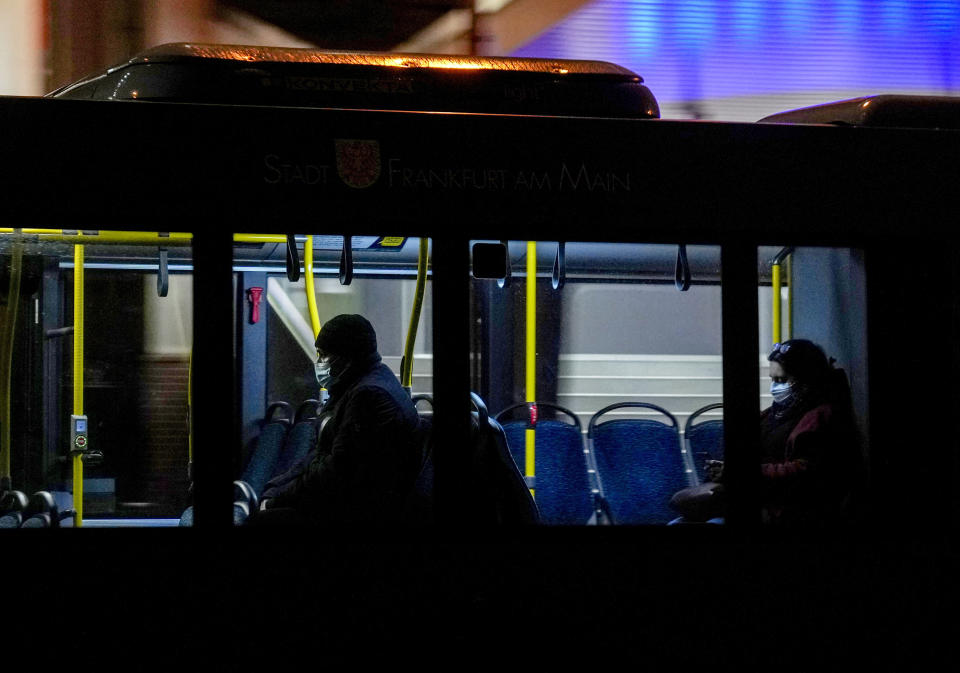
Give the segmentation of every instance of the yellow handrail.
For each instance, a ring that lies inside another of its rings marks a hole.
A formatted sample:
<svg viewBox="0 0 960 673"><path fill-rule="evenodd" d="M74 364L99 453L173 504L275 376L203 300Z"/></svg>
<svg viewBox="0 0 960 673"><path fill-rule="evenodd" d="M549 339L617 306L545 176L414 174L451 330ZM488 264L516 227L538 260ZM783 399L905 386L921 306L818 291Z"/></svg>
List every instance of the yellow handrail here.
<svg viewBox="0 0 960 673"><path fill-rule="evenodd" d="M783 342L782 295L783 280L782 273L782 266L785 262L788 287L788 309L787 325L790 339L793 335L792 276L792 255L795 249L791 247L785 247L780 250L771 262L772 308L772 340L774 344Z"/></svg>
<svg viewBox="0 0 960 673"><path fill-rule="evenodd" d="M247 243L285 243L287 239L285 234L234 234L233 238L234 242Z"/></svg>
<svg viewBox="0 0 960 673"><path fill-rule="evenodd" d="M84 412L84 261L84 248L82 243L74 246L74 321L73 344L73 415L81 416ZM74 508L76 512L76 527L82 527L83 517L83 465L81 453L74 452L73 457L73 494Z"/></svg>
<svg viewBox="0 0 960 673"><path fill-rule="evenodd" d="M22 240L18 234L14 240L11 252L10 278L7 305L5 309L0 310L2 321L0 328L0 389L0 487L11 487L11 401L12 361L16 322L21 282L23 245Z"/></svg>
<svg viewBox="0 0 960 673"><path fill-rule="evenodd" d="M308 235L304 244L304 262L305 286L308 309L314 340L318 337L321 328L316 301L313 272L313 236Z"/></svg>
<svg viewBox="0 0 960 673"><path fill-rule="evenodd" d="M779 263L772 264L772 340L774 344L780 343L781 339L781 268Z"/></svg>
<svg viewBox="0 0 960 673"><path fill-rule="evenodd" d="M56 241L77 244L104 244L137 245L141 244L156 245L167 247L183 247L190 246L192 242L192 233L174 232L162 234L158 232L110 231L88 231L53 229L23 229L23 234L35 237L41 241ZM13 231L8 228L0 228L0 234L7 234Z"/></svg>
<svg viewBox="0 0 960 673"><path fill-rule="evenodd" d="M535 241L527 241L526 294L526 394L527 402L532 403L536 401L536 293L537 247ZM530 428L525 431L525 475L529 477L535 477L535 429ZM531 494L535 494L535 489L531 488Z"/></svg>
<svg viewBox="0 0 960 673"><path fill-rule="evenodd" d="M161 245L165 247L186 247L192 244L193 234L184 232L171 232L162 234L158 232L117 231L91 231L33 228L21 229L22 234L31 236L43 241L55 241L79 244L92 244ZM233 234L233 241L240 243L286 243L286 236L282 234ZM14 228L0 228L0 234L14 234Z"/></svg>
<svg viewBox="0 0 960 673"><path fill-rule="evenodd" d="M419 246L417 280L414 300L405 345L401 368L401 383L408 391L412 389L413 367L414 350L425 289L425 284L428 266L428 248L429 240L421 237Z"/></svg>
<svg viewBox="0 0 960 673"><path fill-rule="evenodd" d="M785 259L786 265L787 299L787 334L789 339L793 339L793 297L792 286L793 282L792 263L792 254Z"/></svg>

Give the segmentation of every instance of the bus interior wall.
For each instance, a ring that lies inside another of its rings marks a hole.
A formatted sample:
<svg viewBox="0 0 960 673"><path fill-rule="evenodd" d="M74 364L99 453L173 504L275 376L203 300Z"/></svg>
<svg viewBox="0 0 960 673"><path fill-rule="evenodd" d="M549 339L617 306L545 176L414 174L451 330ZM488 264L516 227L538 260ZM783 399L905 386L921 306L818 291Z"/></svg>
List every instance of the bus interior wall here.
<svg viewBox="0 0 960 673"><path fill-rule="evenodd" d="M865 473L863 477L868 479L870 460L868 357L868 328L866 304L867 283L863 250L846 248L797 247L792 254L792 336L809 339L822 346L828 357L836 358L835 366L844 370L849 383Z"/></svg>
<svg viewBox="0 0 960 673"><path fill-rule="evenodd" d="M522 280L515 279L501 288L495 280L472 279L471 310L472 370L471 379L473 387L487 403L490 410L495 413L517 403L526 401L525 378L525 337L523 317L526 303L525 288ZM552 288L550 279L537 278L537 307L536 362L537 402L557 403L557 377L564 312L562 294Z"/></svg>
<svg viewBox="0 0 960 673"><path fill-rule="evenodd" d="M269 403L267 392L269 386L267 377L268 325L273 317L267 301L263 298L259 303L259 319L254 323L251 302L248 294L249 288L260 288L265 291L267 284L267 274L263 272L247 271L236 274L235 304L237 308L235 333L237 341L236 351L244 354L236 366L237 374L235 396L241 403L241 448L240 465L246 465L253 446L261 430L263 416Z"/></svg>

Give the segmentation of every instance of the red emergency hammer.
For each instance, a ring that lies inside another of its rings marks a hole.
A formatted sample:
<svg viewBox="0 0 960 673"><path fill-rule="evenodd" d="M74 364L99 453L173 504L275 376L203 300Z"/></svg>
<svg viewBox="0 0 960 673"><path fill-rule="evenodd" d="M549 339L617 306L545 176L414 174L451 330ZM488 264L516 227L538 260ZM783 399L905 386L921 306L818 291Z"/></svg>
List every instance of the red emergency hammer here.
<svg viewBox="0 0 960 673"><path fill-rule="evenodd" d="M251 305L250 324L256 324L259 320L260 315L259 310L260 303L263 291L263 287L250 287L246 292L248 301Z"/></svg>

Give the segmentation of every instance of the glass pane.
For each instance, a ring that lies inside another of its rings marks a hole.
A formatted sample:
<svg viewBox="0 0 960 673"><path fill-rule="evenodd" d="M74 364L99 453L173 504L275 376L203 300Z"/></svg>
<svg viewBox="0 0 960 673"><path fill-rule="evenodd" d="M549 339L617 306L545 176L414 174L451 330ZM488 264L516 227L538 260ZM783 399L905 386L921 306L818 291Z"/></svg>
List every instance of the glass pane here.
<svg viewBox="0 0 960 673"><path fill-rule="evenodd" d="M68 510L76 510L84 527L115 525L176 525L187 499L189 446L188 385L193 310L190 235L137 232L3 229L0 233L4 338L10 377L2 392L10 398L9 418L4 418L3 478L32 501L23 517L39 514L23 525L75 525L73 517L56 520Z"/></svg>
<svg viewBox="0 0 960 673"><path fill-rule="evenodd" d="M869 455L867 379L866 286L863 252L855 249L800 247L795 248L765 247L759 250L760 278L760 380L762 488L762 521L771 526L833 527L855 521Z"/></svg>
<svg viewBox="0 0 960 673"><path fill-rule="evenodd" d="M670 501L677 492L697 488L703 479L701 464L707 456L722 453L722 392L720 250L714 246L683 246L689 285L676 275L681 246L570 242L563 244L563 270L558 262L559 243L510 241L510 277L505 281L473 279L473 386L503 428L506 443L535 500L542 523L558 525L630 524L655 525L677 522L682 512ZM536 258L536 283L529 283L528 260Z"/></svg>
<svg viewBox="0 0 960 673"><path fill-rule="evenodd" d="M265 511L243 512L235 508L235 521L261 525L285 521L377 524L396 515L413 497L426 443L407 417L430 419L433 374L432 299L429 279L428 248L421 252L421 239L377 236L352 236L349 256L343 255L343 236L297 235L294 239L297 265L289 255L287 236L235 235L234 264L239 314L236 347L241 396L242 445L237 454L236 478L248 485L256 497L249 503ZM331 356L330 380L321 382L314 366L318 361L317 337L334 317L359 314L371 325L376 343L361 353L362 329L348 319L348 342L327 343L325 355ZM362 408L353 391L362 386L374 386L392 398L381 406ZM421 253L423 274L422 290L417 294ZM304 474L302 487L288 486ZM410 329L416 306L418 311L414 332ZM418 409L414 405L418 396L427 396ZM375 501L383 507L378 515L372 511Z"/></svg>

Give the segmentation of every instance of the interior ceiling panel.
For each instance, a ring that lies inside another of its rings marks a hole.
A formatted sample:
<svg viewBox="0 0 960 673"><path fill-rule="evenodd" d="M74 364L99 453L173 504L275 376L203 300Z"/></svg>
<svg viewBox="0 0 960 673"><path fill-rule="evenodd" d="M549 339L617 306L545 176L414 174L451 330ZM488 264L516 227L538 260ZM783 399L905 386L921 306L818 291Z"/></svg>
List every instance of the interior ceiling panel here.
<svg viewBox="0 0 960 673"><path fill-rule="evenodd" d="M386 51L403 42L453 9L470 8L473 0L352 0L348 2L340 0L218 0L221 6L241 10L322 48L373 51Z"/></svg>

